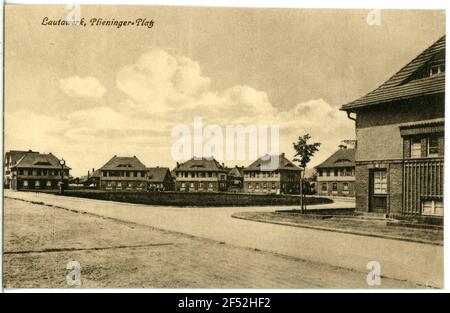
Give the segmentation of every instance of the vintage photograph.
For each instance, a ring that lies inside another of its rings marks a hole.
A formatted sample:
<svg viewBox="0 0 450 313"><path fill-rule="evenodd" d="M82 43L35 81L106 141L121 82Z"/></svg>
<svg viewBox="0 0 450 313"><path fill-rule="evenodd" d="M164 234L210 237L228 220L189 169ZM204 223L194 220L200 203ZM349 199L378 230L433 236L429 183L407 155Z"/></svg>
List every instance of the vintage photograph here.
<svg viewBox="0 0 450 313"><path fill-rule="evenodd" d="M317 289L444 289L444 252L445 10L260 8L130 5L4 5L3 200L3 289L62 288ZM190 306L188 298L178 306Z"/></svg>

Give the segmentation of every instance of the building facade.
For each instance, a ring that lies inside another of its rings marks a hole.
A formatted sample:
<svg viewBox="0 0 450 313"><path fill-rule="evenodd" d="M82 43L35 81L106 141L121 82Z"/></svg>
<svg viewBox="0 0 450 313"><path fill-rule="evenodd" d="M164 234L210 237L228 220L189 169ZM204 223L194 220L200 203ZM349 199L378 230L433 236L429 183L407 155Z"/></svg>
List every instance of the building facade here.
<svg viewBox="0 0 450 313"><path fill-rule="evenodd" d="M59 159L51 153L45 154L30 151L23 154L15 163L16 164L10 166L10 175L11 179L9 183L11 189L16 190L59 190L60 183L63 181L66 187L68 185L70 168L67 165L61 166Z"/></svg>
<svg viewBox="0 0 450 313"><path fill-rule="evenodd" d="M241 192L243 191L244 179L244 169L243 167L235 166L236 167L232 168L228 171L227 178L228 191L233 192Z"/></svg>
<svg viewBox="0 0 450 313"><path fill-rule="evenodd" d="M146 167L136 156L130 157L121 157L115 156L99 169L100 173L100 189L111 191L147 191L148 186L147 171Z"/></svg>
<svg viewBox="0 0 450 313"><path fill-rule="evenodd" d="M147 168L148 186L148 191L171 191L175 190L175 184L171 174L169 168L161 167L155 167L151 168Z"/></svg>
<svg viewBox="0 0 450 313"><path fill-rule="evenodd" d="M316 188L316 194L326 196L334 196L355 197L355 149L344 146L340 146L340 149L319 165L315 167L317 175Z"/></svg>
<svg viewBox="0 0 450 313"><path fill-rule="evenodd" d="M444 135L445 99L445 35L379 87L365 96L345 105L341 109L347 112L349 118L355 120L356 128L357 147L355 155L356 173L356 208L364 212L374 212L392 215L433 216L443 216L444 174Z"/></svg>
<svg viewBox="0 0 450 313"><path fill-rule="evenodd" d="M244 169L244 193L265 193L288 194L300 194L300 189L301 169L286 158L284 152L280 155L265 155L254 162Z"/></svg>
<svg viewBox="0 0 450 313"><path fill-rule="evenodd" d="M12 175L11 168L12 167L17 164L17 163L25 154L30 153L38 153L31 150L26 151L16 150L12 150L5 153L4 164L4 188L9 189L7 188L11 188Z"/></svg>
<svg viewBox="0 0 450 313"><path fill-rule="evenodd" d="M227 191L227 170L223 164L221 164L212 158L194 158L183 163L177 165L175 172L176 191L193 192L210 192Z"/></svg>

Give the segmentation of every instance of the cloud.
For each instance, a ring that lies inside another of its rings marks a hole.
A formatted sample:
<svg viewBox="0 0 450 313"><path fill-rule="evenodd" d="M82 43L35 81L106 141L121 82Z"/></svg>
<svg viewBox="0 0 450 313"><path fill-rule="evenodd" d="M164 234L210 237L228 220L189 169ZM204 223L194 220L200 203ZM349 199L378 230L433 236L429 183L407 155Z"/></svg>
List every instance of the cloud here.
<svg viewBox="0 0 450 313"><path fill-rule="evenodd" d="M67 95L71 97L78 97L93 98L98 99L102 97L106 91L106 90L96 78L90 77L82 78L78 76L74 76L59 80L59 85L62 91Z"/></svg>
<svg viewBox="0 0 450 313"><path fill-rule="evenodd" d="M277 109L271 102L267 93L247 85L236 85L222 91L211 90L211 79L204 76L198 63L186 57L171 55L161 50L151 50L141 55L134 63L122 67L118 72L116 78L117 87L124 97L114 106L106 104L82 109L61 117L52 117L20 111L6 116L6 146L12 148L20 143L20 148L28 148L32 142L40 144L32 149L61 151L72 164L74 175L80 175L80 171L102 165L113 155L138 155L149 166L172 166L176 163L171 157L170 149L175 140L171 135L171 131L174 126L185 124L192 130L194 117L201 117L205 126L211 124L216 124L224 130L227 125L257 125L277 126L280 130L280 152L285 152L289 158L293 156L292 143L300 136L309 132L314 140L322 143L320 150L309 166L317 165L336 150L340 140L354 138L354 126L344 113L322 99L316 99L296 104L285 110ZM71 77L61 80L61 88L70 96L76 96L100 98L106 91L94 77ZM247 160L242 162L226 161L227 165L246 165L253 160ZM29 128L31 132L23 132Z"/></svg>

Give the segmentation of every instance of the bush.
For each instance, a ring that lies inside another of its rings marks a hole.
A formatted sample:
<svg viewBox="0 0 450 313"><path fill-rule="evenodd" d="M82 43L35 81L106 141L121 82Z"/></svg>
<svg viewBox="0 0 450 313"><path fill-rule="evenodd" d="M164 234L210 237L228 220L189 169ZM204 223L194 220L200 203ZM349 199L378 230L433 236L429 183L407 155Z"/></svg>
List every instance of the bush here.
<svg viewBox="0 0 450 313"><path fill-rule="evenodd" d="M184 207L198 206L201 207L216 207L239 206L264 206L287 205L300 205L300 197L288 195L266 195L244 194L218 193L200 193L168 192L157 192L153 193L143 192L119 192L84 190L67 190L64 195L68 196L104 200L132 203L154 205L162 205ZM332 203L333 201L326 198L306 197L307 205Z"/></svg>

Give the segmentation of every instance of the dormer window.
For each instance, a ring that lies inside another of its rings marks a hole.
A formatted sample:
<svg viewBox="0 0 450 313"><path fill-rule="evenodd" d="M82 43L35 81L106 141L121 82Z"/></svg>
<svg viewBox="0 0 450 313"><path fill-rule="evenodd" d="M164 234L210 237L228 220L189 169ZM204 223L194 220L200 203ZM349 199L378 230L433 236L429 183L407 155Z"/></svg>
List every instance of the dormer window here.
<svg viewBox="0 0 450 313"><path fill-rule="evenodd" d="M441 65L434 65L430 66L429 76L438 75L436 74L444 73L445 71L445 65L443 64L439 64Z"/></svg>

